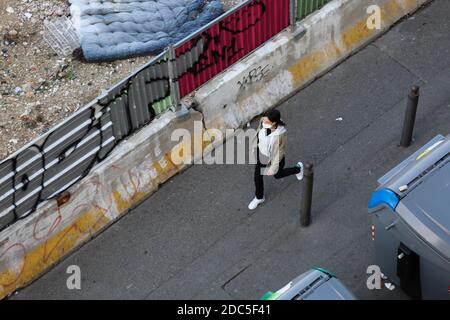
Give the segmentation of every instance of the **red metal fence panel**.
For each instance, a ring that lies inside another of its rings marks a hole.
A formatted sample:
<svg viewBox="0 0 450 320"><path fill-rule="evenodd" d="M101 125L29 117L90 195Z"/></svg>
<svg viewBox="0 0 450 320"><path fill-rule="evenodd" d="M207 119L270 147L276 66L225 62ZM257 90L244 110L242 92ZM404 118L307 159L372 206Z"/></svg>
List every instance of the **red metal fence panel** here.
<svg viewBox="0 0 450 320"><path fill-rule="evenodd" d="M178 73L178 83L181 97L185 96L199 87L219 73L233 64L274 36L289 26L289 0L253 0L234 12L215 22L211 26L183 44L176 46L175 51Z"/></svg>

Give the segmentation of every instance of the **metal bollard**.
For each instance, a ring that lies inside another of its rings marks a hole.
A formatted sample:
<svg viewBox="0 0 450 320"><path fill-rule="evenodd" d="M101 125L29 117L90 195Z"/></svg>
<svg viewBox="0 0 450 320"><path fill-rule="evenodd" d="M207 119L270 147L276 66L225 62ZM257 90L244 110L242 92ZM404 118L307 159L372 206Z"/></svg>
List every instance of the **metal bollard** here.
<svg viewBox="0 0 450 320"><path fill-rule="evenodd" d="M309 163L305 165L304 172L304 186L302 203L300 211L300 224L305 227L310 225L311 221L311 217L312 197L313 191L314 169L313 164Z"/></svg>
<svg viewBox="0 0 450 320"><path fill-rule="evenodd" d="M412 141L414 127L419 98L420 94L419 93L419 87L413 86L408 97L408 102L405 115L402 134L400 146L405 148L410 146Z"/></svg>
<svg viewBox="0 0 450 320"><path fill-rule="evenodd" d="M297 0L289 0L289 11L290 27L292 31L295 29L297 18Z"/></svg>

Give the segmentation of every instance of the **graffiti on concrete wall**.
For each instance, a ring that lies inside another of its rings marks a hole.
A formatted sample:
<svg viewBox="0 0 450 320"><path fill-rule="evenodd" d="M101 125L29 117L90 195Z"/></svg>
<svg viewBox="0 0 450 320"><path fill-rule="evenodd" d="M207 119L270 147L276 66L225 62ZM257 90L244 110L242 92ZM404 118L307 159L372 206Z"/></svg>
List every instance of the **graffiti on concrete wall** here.
<svg viewBox="0 0 450 320"><path fill-rule="evenodd" d="M126 82L110 90L106 96L99 98L96 103L82 110L72 117L50 131L47 135L40 138L32 145L27 147L14 156L7 159L0 164L0 230L20 219L24 218L37 209L40 203L57 197L63 192L86 176L95 165L103 161L121 140L152 121L157 113L153 106L170 96L167 60L161 60L148 66L129 78Z"/></svg>
<svg viewBox="0 0 450 320"><path fill-rule="evenodd" d="M240 89L245 89L250 85L259 82L269 74L272 68L269 64L264 66L259 66L253 69L237 83Z"/></svg>
<svg viewBox="0 0 450 320"><path fill-rule="evenodd" d="M90 171L94 164L105 158L115 145L115 139L112 133L112 126L107 109L98 109L94 106L86 109L64 125L55 129L43 139L25 149L14 157L8 159L0 164L2 195L0 203L0 229L18 219L25 217L36 209L39 203L52 198L78 181Z"/></svg>

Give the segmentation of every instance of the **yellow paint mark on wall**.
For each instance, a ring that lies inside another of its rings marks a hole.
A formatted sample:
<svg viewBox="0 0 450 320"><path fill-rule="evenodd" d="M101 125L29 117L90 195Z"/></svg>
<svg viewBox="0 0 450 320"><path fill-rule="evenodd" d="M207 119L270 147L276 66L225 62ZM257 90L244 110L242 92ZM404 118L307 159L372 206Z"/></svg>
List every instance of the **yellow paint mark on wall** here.
<svg viewBox="0 0 450 320"><path fill-rule="evenodd" d="M326 66L330 65L332 61L336 60L343 55L336 43L330 43L322 48L304 57L288 69L293 76L294 86L298 87L314 77L314 75L323 70L325 65ZM375 31L367 28L366 20L364 19L341 34L339 38L340 42L345 46L345 52L349 52L359 45L364 40L370 37Z"/></svg>
<svg viewBox="0 0 450 320"><path fill-rule="evenodd" d="M291 74L292 74L294 82L294 86L299 86L307 81L312 78L312 75L316 73L323 68L323 64L324 65L340 56L340 51L335 44L330 44L319 50L314 52L304 57L288 69Z"/></svg>
<svg viewBox="0 0 450 320"><path fill-rule="evenodd" d="M86 241L90 238L109 222L100 209L93 209L82 214L71 224L59 232L49 238L43 243L33 249L29 250L24 257L14 257L18 260L22 259L22 261L17 261L18 265L20 262L23 266L18 270L7 269L0 272L0 298L3 298L18 288L23 286L33 280L36 276L40 274L57 262L66 254L82 243Z"/></svg>
<svg viewBox="0 0 450 320"><path fill-rule="evenodd" d="M356 47L364 40L367 39L375 33L377 29L369 29L367 26L367 21L368 20L364 19L359 22L353 27L347 30L342 34L341 38L346 50L349 51L353 50Z"/></svg>
<svg viewBox="0 0 450 320"><path fill-rule="evenodd" d="M203 153L204 153L206 148L211 144L213 143L212 139L205 139L203 142Z"/></svg>
<svg viewBox="0 0 450 320"><path fill-rule="evenodd" d="M140 203L147 195L146 193L142 192L136 192L132 197L130 202L130 206L125 210L127 210L136 205ZM121 211L122 214L125 211Z"/></svg>
<svg viewBox="0 0 450 320"><path fill-rule="evenodd" d="M118 212L122 212L126 210L131 206L131 202L123 198L120 192L116 190L114 190L112 194L114 201L115 204Z"/></svg>
<svg viewBox="0 0 450 320"><path fill-rule="evenodd" d="M7 270L1 272L0 275L0 287L4 287L4 290L7 291L9 286L10 287L16 284L17 280L20 276L22 271L22 267L21 266L18 270L6 269ZM2 293L0 288L0 291L0 298L3 298Z"/></svg>
<svg viewBox="0 0 450 320"><path fill-rule="evenodd" d="M386 5L381 8L382 19L388 17L390 18L398 16L402 10L402 8L397 1L388 1Z"/></svg>
<svg viewBox="0 0 450 320"><path fill-rule="evenodd" d="M367 27L367 20L365 16L364 18L354 25L343 32L338 38L335 43L331 43L326 45L322 48L310 54L305 56L289 68L289 72L293 75L294 87L298 87L310 80L317 74L324 70L326 66L331 65L333 61L343 56L336 43L342 43L345 48L345 52L350 52L364 41L371 37L377 30L372 30ZM383 21L387 21L391 22L409 12L418 5L418 0L391 0L381 7L382 17Z"/></svg>

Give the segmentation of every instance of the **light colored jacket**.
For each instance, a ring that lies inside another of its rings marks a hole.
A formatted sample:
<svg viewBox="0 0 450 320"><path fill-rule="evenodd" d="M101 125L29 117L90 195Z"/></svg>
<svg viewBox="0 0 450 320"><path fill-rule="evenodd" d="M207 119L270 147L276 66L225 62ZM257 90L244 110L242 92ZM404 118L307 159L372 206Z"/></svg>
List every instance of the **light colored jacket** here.
<svg viewBox="0 0 450 320"><path fill-rule="evenodd" d="M278 173L279 164L285 155L285 148L287 141L287 129L283 126L279 125L276 130L269 135L270 139L269 152L269 161L267 165L268 171L274 174ZM254 153L257 149L257 139L259 131L263 129L262 124L262 119L261 119L258 126L257 132L253 139Z"/></svg>

